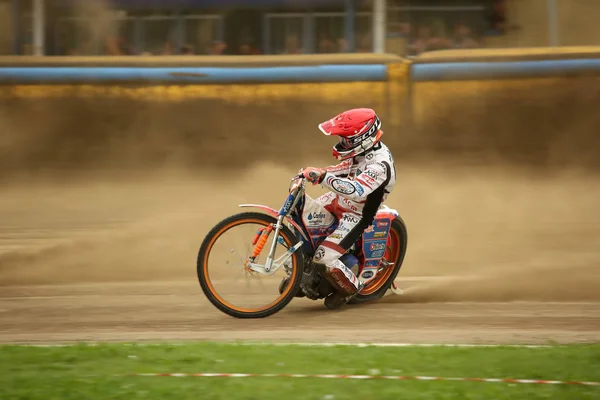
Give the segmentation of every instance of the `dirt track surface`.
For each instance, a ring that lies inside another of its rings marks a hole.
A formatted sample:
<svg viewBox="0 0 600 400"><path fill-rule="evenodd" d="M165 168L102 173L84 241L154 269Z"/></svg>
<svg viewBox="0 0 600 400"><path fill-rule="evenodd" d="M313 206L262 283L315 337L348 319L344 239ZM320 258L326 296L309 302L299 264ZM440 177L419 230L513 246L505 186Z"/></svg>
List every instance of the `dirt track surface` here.
<svg viewBox="0 0 600 400"><path fill-rule="evenodd" d="M559 303L529 302L505 303L452 303L400 304L397 299L330 312L322 304L300 299L293 301L287 309L267 319L246 321L232 319L217 311L203 298L194 282L169 282L165 283L111 284L45 287L22 287L5 289L0 297L0 342L39 342L165 340L187 340L191 339L212 340L370 342L437 343L544 343L551 340L564 343L597 340L600 333L600 302Z"/></svg>
<svg viewBox="0 0 600 400"><path fill-rule="evenodd" d="M268 164L221 183L203 176L157 176L147 180L92 180L57 185L23 182L6 187L0 200L0 342L42 342L170 339L394 342L449 343L536 343L552 341L563 342L600 341L600 212L600 186L595 177L575 174L561 177L526 176L505 171L429 169L398 166L403 182L387 203L400 211L409 227L409 250L397 283L406 290L405 296L389 296L378 302L330 312L320 303L298 298L277 315L261 320L235 320L219 312L204 298L195 276L195 256L202 238L217 221L239 210L238 203L253 202L277 206L283 199L291 171ZM309 193L321 193L319 188L310 188Z"/></svg>

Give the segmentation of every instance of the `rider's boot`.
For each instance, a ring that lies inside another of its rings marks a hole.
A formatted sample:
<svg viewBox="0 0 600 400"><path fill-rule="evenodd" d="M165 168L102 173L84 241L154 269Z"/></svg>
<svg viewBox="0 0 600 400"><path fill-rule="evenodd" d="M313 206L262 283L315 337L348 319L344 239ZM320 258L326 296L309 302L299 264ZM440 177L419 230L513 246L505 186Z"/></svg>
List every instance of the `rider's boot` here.
<svg viewBox="0 0 600 400"><path fill-rule="evenodd" d="M324 265L321 264L322 270L322 275L331 283L335 290L332 294L325 298L325 307L332 309L337 308L346 303L362 290L363 286L354 273L339 259L336 259Z"/></svg>
<svg viewBox="0 0 600 400"><path fill-rule="evenodd" d="M350 295L337 291L334 292L327 297L326 297L324 301L324 305L329 309L336 309L346 304L356 296L365 287L364 283L360 282L358 288L355 293Z"/></svg>

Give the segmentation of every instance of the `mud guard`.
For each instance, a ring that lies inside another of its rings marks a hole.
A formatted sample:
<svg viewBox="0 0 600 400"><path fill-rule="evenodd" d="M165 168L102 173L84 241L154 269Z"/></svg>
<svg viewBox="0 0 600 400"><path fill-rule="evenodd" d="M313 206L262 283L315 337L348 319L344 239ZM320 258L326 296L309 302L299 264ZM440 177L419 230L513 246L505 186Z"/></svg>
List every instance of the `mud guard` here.
<svg viewBox="0 0 600 400"><path fill-rule="evenodd" d="M386 219L390 221L390 224L396 217L400 216L398 211L387 206L382 204L376 213L376 219ZM386 297L390 295L403 295L404 291L399 287L398 287L394 281L392 281L389 289L384 293L382 297Z"/></svg>
<svg viewBox="0 0 600 400"><path fill-rule="evenodd" d="M377 212L377 215L386 218L390 219L390 223L394 219L399 216L399 212L396 210L384 205L382 205ZM396 285L397 284L393 281L389 289L384 296L391 294L402 295L404 294L404 291Z"/></svg>
<svg viewBox="0 0 600 400"><path fill-rule="evenodd" d="M272 208L264 205L254 204L240 204L239 207L251 207L260 209L265 211L273 217L278 218L279 216L279 212ZM302 229L291 217L287 216L286 218L302 236L306 242L310 242L310 239L306 237L305 233Z"/></svg>
<svg viewBox="0 0 600 400"><path fill-rule="evenodd" d="M390 219L390 222L395 218L399 216L399 212L398 211L387 206L383 204L382 204L377 211L376 214L377 217L387 218Z"/></svg>

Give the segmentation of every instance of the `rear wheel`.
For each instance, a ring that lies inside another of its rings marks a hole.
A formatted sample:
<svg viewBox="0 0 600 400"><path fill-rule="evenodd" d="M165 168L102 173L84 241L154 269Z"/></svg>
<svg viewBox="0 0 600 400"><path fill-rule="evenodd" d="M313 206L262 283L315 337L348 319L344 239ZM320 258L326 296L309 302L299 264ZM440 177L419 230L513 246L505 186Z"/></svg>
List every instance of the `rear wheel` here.
<svg viewBox="0 0 600 400"><path fill-rule="evenodd" d="M208 233L199 250L197 261L197 273L200 285L208 300L217 308L228 315L238 318L263 318L274 314L282 309L292 300L300 285L303 265L301 248L294 252L288 262L272 275L265 275L246 268L246 261L253 253L256 246L252 243L258 233L278 222L273 216L255 212L246 212L231 216L218 224ZM284 226L280 231L281 241L276 244L275 260L298 242L288 227ZM254 262L264 265L274 237L274 228ZM284 288L280 288L281 279L287 279L288 283Z"/></svg>
<svg viewBox="0 0 600 400"><path fill-rule="evenodd" d="M400 270L406 253L407 245L407 230L404 222L401 217L396 217L393 221L390 231L386 251L383 258L394 265L391 265L379 273L374 280L370 282L362 289L363 290L348 303L352 304L357 304L382 298L393 283Z"/></svg>

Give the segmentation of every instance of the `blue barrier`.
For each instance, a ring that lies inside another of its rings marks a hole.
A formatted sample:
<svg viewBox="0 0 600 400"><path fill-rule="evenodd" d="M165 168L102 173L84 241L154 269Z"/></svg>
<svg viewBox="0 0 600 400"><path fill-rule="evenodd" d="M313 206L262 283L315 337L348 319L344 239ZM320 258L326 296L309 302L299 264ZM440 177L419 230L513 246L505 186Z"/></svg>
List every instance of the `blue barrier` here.
<svg viewBox="0 0 600 400"><path fill-rule="evenodd" d="M150 2L148 0L111 0L111 6L120 8L131 9L140 8L146 10L151 2L152 9L164 9L171 10L175 8L185 8L198 9L216 7L226 8L229 7L246 7L250 6L255 8L262 7L282 7L298 5L298 2L291 0L254 0L250 1L246 0L154 0ZM301 7L343 7L345 4L344 0L302 0ZM77 6L82 0L54 0L53 5L56 4L60 6ZM367 0L358 0L358 6L368 6Z"/></svg>
<svg viewBox="0 0 600 400"><path fill-rule="evenodd" d="M287 83L320 82L387 81L387 64L331 64L323 65L261 67L64 67L0 67L0 84L89 83L168 83L172 84L231 83ZM596 59L572 59L556 60L468 62L416 62L411 65L410 82L474 80L548 77L591 73L600 73L600 58Z"/></svg>
<svg viewBox="0 0 600 400"><path fill-rule="evenodd" d="M175 68L163 67L159 68L105 67L14 67L0 68L0 83L71 83L75 82L92 83L110 82L115 83L150 82L187 83L266 83L289 82L338 82L361 81L383 81L387 79L387 69L385 65L323 65L316 66L265 67L257 68L236 68L200 67Z"/></svg>
<svg viewBox="0 0 600 400"><path fill-rule="evenodd" d="M411 66L412 71L411 80L415 82L439 81L474 80L516 78L526 78L547 77L595 72L600 73L600 59L572 59L570 60L547 60L525 61L485 62L448 62L426 63L416 63Z"/></svg>

